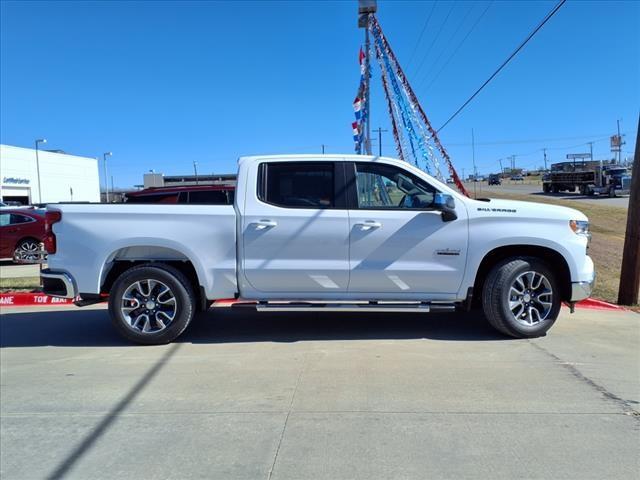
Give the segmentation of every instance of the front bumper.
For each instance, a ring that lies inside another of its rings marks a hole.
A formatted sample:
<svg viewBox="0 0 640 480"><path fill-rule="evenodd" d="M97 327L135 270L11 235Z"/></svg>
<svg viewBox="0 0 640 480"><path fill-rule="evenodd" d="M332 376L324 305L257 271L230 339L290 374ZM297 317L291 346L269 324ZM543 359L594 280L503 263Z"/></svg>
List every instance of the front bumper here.
<svg viewBox="0 0 640 480"><path fill-rule="evenodd" d="M589 281L572 282L571 287L571 302L575 302L586 299L591 295L595 281L595 271L593 271L592 277Z"/></svg>
<svg viewBox="0 0 640 480"><path fill-rule="evenodd" d="M78 295L77 287L72 276L66 272L48 269L43 269L40 276L43 287L43 293L50 296L63 298L75 299Z"/></svg>

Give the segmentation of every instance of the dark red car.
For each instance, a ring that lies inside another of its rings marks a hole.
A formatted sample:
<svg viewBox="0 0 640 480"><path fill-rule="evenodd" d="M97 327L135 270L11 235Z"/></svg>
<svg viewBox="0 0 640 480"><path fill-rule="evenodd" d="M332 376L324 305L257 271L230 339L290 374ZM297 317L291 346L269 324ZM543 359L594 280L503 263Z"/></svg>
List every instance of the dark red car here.
<svg viewBox="0 0 640 480"><path fill-rule="evenodd" d="M45 230L45 221L44 210L23 208L21 209L14 209L2 208L0 211L0 258L7 258L11 257L15 263L25 263L34 262L40 259L43 254L42 246Z"/></svg>
<svg viewBox="0 0 640 480"><path fill-rule="evenodd" d="M126 203L151 203L174 204L198 204L229 205L233 204L235 189L235 185L193 185L189 186L155 187L125 194L126 198Z"/></svg>

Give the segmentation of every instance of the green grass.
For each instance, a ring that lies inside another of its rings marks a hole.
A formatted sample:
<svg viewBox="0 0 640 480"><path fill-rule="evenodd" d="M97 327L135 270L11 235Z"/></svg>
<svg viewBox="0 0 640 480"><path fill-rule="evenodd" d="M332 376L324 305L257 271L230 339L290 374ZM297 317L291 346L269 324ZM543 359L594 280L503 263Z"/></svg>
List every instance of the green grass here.
<svg viewBox="0 0 640 480"><path fill-rule="evenodd" d="M28 291L40 288L40 281L39 277L19 277L17 278L0 278L0 291L17 291L24 290Z"/></svg>

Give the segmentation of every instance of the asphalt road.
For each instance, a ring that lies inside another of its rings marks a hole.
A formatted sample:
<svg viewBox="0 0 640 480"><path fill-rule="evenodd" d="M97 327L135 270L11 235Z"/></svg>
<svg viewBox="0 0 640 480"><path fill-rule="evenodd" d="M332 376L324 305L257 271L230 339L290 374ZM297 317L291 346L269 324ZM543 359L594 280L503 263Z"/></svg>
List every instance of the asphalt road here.
<svg viewBox="0 0 640 480"><path fill-rule="evenodd" d="M496 185L488 186L486 182L479 182L476 186L477 197L491 197L491 192L500 192L526 195L530 195L530 201L535 202L538 197L556 198L562 200L570 200L580 202L584 202L602 205L614 206L624 208L628 208L629 196L610 198L607 196L585 196L577 192L573 193L564 192L555 194L550 192L546 194L542 192L542 186L538 184L516 183L510 183L508 181L499 186ZM473 183L467 183L466 186L469 191L473 193L474 189Z"/></svg>
<svg viewBox="0 0 640 480"><path fill-rule="evenodd" d="M47 310L4 309L0 319L0 477L6 480L43 478L106 479L206 478L211 479L330 479L463 478L486 479L541 478L639 478L640 466L640 316L630 312L579 311L571 317L565 309L549 336L531 341L504 339L473 315L292 314L218 313L198 318L178 344L143 348L123 343L111 329L104 308Z"/></svg>

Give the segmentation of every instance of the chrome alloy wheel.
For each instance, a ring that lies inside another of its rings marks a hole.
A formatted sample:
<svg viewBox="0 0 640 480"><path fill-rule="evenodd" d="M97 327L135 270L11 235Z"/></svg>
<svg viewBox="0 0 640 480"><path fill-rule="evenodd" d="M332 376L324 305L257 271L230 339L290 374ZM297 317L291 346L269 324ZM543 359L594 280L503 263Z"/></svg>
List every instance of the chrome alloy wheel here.
<svg viewBox="0 0 640 480"><path fill-rule="evenodd" d="M512 284L509 291L509 309L516 321L526 326L532 326L546 319L552 309L553 303L553 291L549 281L544 275L530 270L519 275Z"/></svg>
<svg viewBox="0 0 640 480"><path fill-rule="evenodd" d="M25 240L20 243L14 252L14 259L18 261L22 261L31 262L39 260L41 256L42 250L40 245L38 242L31 240Z"/></svg>
<svg viewBox="0 0 640 480"><path fill-rule="evenodd" d="M176 298L170 288L165 284L157 280L145 279L131 284L124 292L121 302L121 313L130 328L140 333L157 333L168 327L177 315L177 303Z"/></svg>

